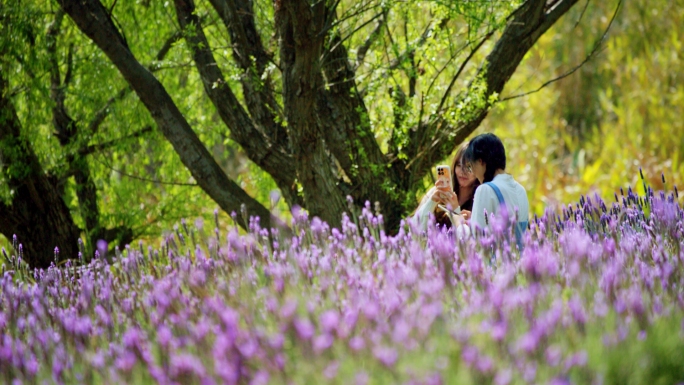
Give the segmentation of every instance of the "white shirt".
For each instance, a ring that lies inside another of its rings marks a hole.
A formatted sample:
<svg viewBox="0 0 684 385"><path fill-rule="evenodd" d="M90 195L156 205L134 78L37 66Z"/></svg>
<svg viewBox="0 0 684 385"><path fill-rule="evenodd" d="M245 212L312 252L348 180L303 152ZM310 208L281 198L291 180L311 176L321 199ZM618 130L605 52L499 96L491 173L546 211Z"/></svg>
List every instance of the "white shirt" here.
<svg viewBox="0 0 684 385"><path fill-rule="evenodd" d="M434 211L437 206L436 202L432 200L432 198L436 191L436 187L432 187L425 195L419 205L412 219L418 222L421 231L427 231L428 221L430 214L434 212Z"/></svg>
<svg viewBox="0 0 684 385"><path fill-rule="evenodd" d="M526 191L524 187L514 180L512 176L506 173L495 176L492 182L499 188L506 204L509 214L513 221L518 222L527 221L529 217L529 203ZM474 234L476 228L484 229L487 226L484 214L486 210L488 216L499 212L500 205L496 194L492 187L483 184L476 189L474 199L471 222L471 229ZM517 207L518 213L518 217L514 218Z"/></svg>
<svg viewBox="0 0 684 385"><path fill-rule="evenodd" d="M436 187L432 187L425 195L411 220L415 220L421 231L427 231L430 214L434 215L434 211L437 206L436 202L431 199L437 191ZM456 233L459 238L464 238L470 235L470 228L462 220L456 228Z"/></svg>

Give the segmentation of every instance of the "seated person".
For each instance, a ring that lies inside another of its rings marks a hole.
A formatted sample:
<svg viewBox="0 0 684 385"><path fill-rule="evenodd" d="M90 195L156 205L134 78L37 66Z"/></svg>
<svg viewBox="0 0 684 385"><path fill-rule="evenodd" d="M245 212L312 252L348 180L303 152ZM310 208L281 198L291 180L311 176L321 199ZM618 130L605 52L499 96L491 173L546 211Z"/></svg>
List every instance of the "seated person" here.
<svg viewBox="0 0 684 385"><path fill-rule="evenodd" d="M474 175L466 173L463 166L462 159L464 153L468 145L467 141L459 148L454 157L451 166L452 174L453 190L443 181L437 181L434 186L425 194L420 203L413 216L419 222L421 231L427 231L428 219L431 213L434 215L436 223L449 228L452 226L450 216L443 210L438 207L438 204L456 211L460 208L463 219L469 219L473 205L473 199L475 190L479 184Z"/></svg>
<svg viewBox="0 0 684 385"><path fill-rule="evenodd" d="M473 235L479 229L484 229L487 225L485 218L485 210L488 215L495 215L500 212L501 205L505 205L512 222L517 222L516 231L516 239L518 246L522 248L522 235L527 228L529 212L529 203L525 188L513 179L512 175L505 173L506 163L505 149L502 142L496 135L489 133L476 136L471 140L463 156L463 160L466 172L473 175L482 184L475 193L470 223Z"/></svg>

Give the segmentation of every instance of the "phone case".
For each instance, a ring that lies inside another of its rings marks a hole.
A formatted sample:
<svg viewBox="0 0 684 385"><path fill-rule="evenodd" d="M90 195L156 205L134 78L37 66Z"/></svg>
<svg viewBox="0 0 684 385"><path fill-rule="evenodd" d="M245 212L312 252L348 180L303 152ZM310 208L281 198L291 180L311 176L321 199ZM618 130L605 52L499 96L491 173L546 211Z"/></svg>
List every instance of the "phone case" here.
<svg viewBox="0 0 684 385"><path fill-rule="evenodd" d="M452 176L450 166L446 165L438 165L436 168L437 176L437 180L444 180L448 181L449 186L453 191L453 187Z"/></svg>

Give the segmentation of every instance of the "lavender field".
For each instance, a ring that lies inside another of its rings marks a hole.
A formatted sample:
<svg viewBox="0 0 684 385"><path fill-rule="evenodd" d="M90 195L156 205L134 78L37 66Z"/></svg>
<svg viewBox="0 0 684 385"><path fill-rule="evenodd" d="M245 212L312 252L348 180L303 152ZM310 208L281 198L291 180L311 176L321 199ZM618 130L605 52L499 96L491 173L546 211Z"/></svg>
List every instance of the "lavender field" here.
<svg viewBox="0 0 684 385"><path fill-rule="evenodd" d="M215 223L183 223L163 241L161 250L135 246L109 256L99 255L87 265L74 260L42 271L29 271L20 259L3 250L5 261L0 286L0 378L7 383L313 384L318 383L357 384L511 384L534 383L561 384L673 384L684 381L684 211L672 192L636 196L631 189L611 203L589 196L559 212L532 219L522 253L509 244L511 236L504 221L491 218L492 232L475 239L461 239L433 228L421 235L407 222L397 236L387 236L382 229L382 217L369 209L346 218L339 230L297 211L291 224L297 235L290 239L274 233L272 240L254 219L249 233L240 236L236 228L222 234Z"/></svg>

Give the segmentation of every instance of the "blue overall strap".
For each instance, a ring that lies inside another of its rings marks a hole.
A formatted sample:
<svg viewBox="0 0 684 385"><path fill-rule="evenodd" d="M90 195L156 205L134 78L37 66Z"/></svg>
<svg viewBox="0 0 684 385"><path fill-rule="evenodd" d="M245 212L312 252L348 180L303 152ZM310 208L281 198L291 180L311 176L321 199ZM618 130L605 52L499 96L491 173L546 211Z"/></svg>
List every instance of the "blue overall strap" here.
<svg viewBox="0 0 684 385"><path fill-rule="evenodd" d="M516 242L519 249L522 250L523 248L522 238L524 233L527 229L528 221L520 221L516 223L515 230ZM500 205L504 205L506 204L502 194L499 188L492 182L486 182L485 185L487 185L493 189L498 199Z"/></svg>
<svg viewBox="0 0 684 385"><path fill-rule="evenodd" d="M498 199L500 205L505 205L505 201L501 192L499 188L492 182L487 182L483 184L490 186L494 191Z"/></svg>

